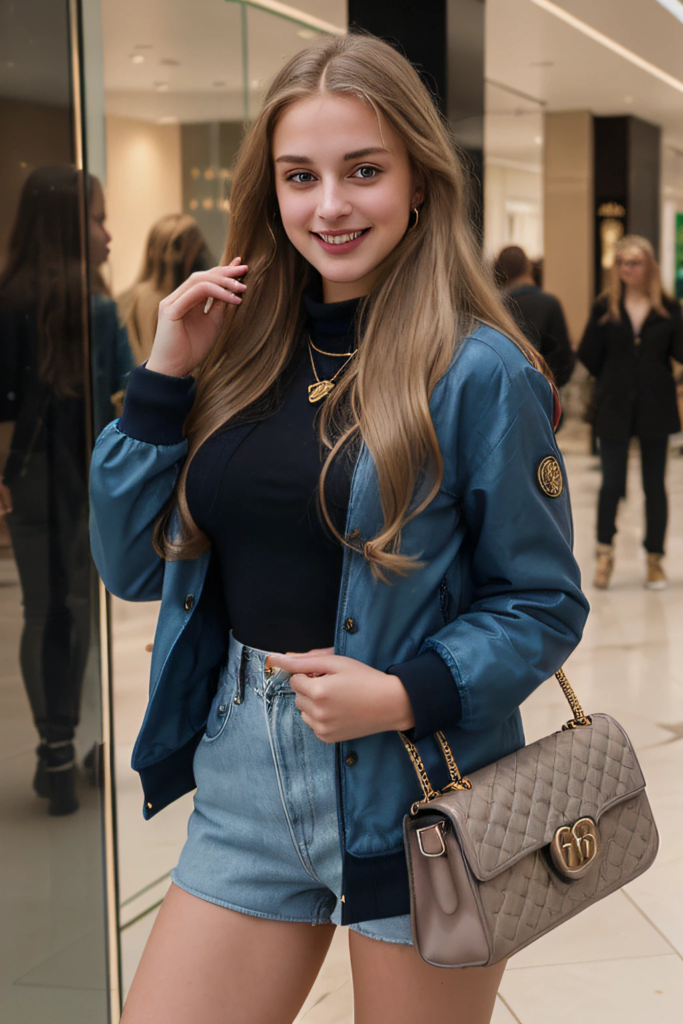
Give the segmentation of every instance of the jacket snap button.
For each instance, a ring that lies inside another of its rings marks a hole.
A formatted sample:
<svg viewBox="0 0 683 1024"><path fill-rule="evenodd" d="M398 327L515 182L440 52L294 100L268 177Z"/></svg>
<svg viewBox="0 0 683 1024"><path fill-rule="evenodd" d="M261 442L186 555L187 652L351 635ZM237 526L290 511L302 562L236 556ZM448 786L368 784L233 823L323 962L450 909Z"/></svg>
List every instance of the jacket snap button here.
<svg viewBox="0 0 683 1024"><path fill-rule="evenodd" d="M189 612L193 608L195 601L194 594L190 594L185 597L184 606L185 610Z"/></svg>
<svg viewBox="0 0 683 1024"><path fill-rule="evenodd" d="M355 633L357 629L356 623L352 617L348 617L345 621L343 627L346 632L351 633Z"/></svg>
<svg viewBox="0 0 683 1024"><path fill-rule="evenodd" d="M354 766L358 760L358 754L354 751L349 751L345 759L346 765L350 767Z"/></svg>

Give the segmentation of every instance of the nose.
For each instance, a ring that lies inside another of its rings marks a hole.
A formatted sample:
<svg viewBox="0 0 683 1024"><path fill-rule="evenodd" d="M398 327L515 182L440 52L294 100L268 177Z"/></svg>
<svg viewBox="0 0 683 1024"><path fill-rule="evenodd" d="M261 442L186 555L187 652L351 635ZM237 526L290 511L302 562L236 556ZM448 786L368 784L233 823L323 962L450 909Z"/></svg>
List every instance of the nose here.
<svg viewBox="0 0 683 1024"><path fill-rule="evenodd" d="M331 222L343 217L348 217L351 213L353 208L351 203L344 197L342 188L338 182L334 181L329 181L324 183L317 210L318 215L321 219Z"/></svg>

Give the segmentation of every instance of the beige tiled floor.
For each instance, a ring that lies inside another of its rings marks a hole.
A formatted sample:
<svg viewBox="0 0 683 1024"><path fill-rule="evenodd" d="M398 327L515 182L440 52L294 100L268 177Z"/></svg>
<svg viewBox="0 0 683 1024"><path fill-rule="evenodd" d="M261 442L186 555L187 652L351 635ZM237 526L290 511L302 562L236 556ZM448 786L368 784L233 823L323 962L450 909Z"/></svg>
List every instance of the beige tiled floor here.
<svg viewBox="0 0 683 1024"><path fill-rule="evenodd" d="M591 587L594 513L600 476L587 450L582 429L575 427L560 437L567 456L574 510L577 555L582 566L592 611L582 644L569 661L567 671L587 709L610 712L623 723L637 747L663 842L657 864L643 877L519 954L507 967L493 1019L494 1024L637 1024L650 1020L659 1024L677 1024L683 1017L683 656L683 457L672 457L669 468L671 508L667 565L672 584L666 592L648 592L642 586L645 559L640 546L642 506L637 451L632 455L628 497L620 509L616 572L612 588L603 594ZM190 801L187 797L147 824L141 820L139 784L128 768L129 754L144 707L148 658L143 645L151 639L156 611L152 606L125 606L117 602L115 612L116 719L122 900L124 921L128 921L162 897L185 833ZM347 934L339 929L318 980L298 1018L308 1024L348 1024L352 1019L352 989L348 961ZM522 708L530 741L558 727L567 714L559 688L548 682ZM128 984L154 917L154 910L123 931L124 977ZM135 895L152 883L148 892Z"/></svg>

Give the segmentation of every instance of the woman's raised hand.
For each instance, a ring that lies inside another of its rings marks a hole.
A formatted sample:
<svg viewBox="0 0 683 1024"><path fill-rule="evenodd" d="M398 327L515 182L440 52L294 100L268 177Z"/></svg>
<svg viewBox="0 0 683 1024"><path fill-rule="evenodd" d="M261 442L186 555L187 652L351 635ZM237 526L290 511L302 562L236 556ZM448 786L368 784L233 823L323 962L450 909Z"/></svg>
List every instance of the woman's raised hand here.
<svg viewBox="0 0 683 1024"><path fill-rule="evenodd" d="M219 266L207 271L194 273L173 292L160 302L157 329L151 354L146 366L150 370L172 376L187 376L206 358L216 341L223 319L226 303L240 304L247 287L240 279L247 271L249 267L241 263L241 257L236 257L228 266Z"/></svg>

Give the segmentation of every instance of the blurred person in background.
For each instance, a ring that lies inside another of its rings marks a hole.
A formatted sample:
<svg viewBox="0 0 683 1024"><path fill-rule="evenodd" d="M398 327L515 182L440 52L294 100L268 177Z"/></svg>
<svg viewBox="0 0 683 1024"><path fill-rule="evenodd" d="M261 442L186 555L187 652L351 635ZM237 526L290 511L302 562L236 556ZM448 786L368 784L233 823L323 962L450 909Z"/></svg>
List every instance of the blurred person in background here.
<svg viewBox="0 0 683 1024"><path fill-rule="evenodd" d="M671 359L683 360L683 322L679 304L662 293L659 269L651 243L641 236L627 235L617 243L610 282L595 304L577 355L597 381L595 430L598 437L603 478L598 504L596 588L606 589L614 569L614 540L618 502L625 495L630 438L639 437L643 488L645 493L647 572L645 585L651 589L665 589L667 582L662 564L668 509L665 478L669 435L681 430Z"/></svg>
<svg viewBox="0 0 683 1024"><path fill-rule="evenodd" d="M8 264L0 276L0 421L13 423L12 439L0 489L0 512L6 517L22 590L24 626L20 644L21 671L40 742L34 788L39 796L49 798L48 812L57 816L77 811L74 738L79 718L81 689L89 644L89 552L87 528L87 460L84 297L80 225L81 188L87 189L93 419L96 433L115 417L115 405L133 365L125 331L118 322L115 303L107 296L98 268L108 259L110 237L105 226L104 196L98 179L83 176L71 166L52 166L33 171L24 184L10 241Z"/></svg>
<svg viewBox="0 0 683 1024"><path fill-rule="evenodd" d="M150 355L157 326L158 308L160 301L176 289L194 272L208 269L212 263L206 242L196 221L190 216L182 214L172 214L163 217L153 225L148 236L142 269L135 284L120 296L118 301L127 327L129 340L136 363L140 364L146 361Z"/></svg>
<svg viewBox="0 0 683 1024"><path fill-rule="evenodd" d="M575 357L570 341L562 306L556 297L543 291L535 281L534 266L521 247L512 244L501 251L494 265L496 279L506 295L508 307L526 337L542 355L552 372L558 389L567 383L574 368Z"/></svg>

